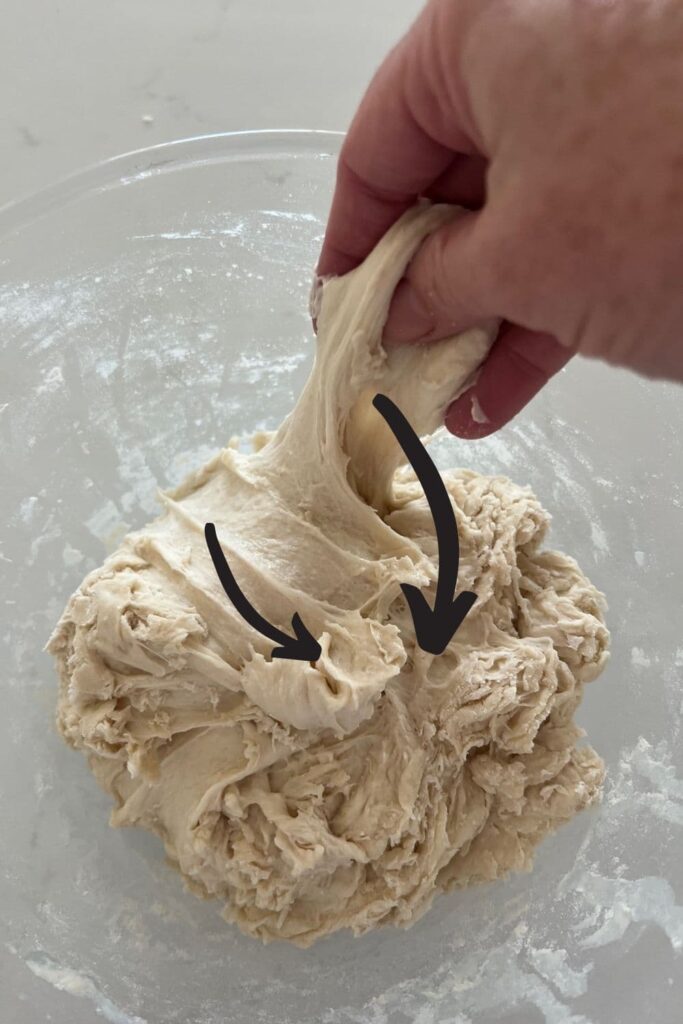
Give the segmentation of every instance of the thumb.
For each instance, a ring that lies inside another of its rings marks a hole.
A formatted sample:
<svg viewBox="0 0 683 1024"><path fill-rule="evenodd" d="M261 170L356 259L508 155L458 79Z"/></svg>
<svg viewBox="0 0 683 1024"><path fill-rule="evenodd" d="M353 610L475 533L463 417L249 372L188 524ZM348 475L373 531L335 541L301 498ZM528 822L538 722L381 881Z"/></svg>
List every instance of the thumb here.
<svg viewBox="0 0 683 1024"><path fill-rule="evenodd" d="M488 233L485 211L466 214L433 233L421 246L395 291L384 333L384 342L388 346L411 342L432 342L492 319L503 320L498 337L480 370L475 384L449 408L446 418L447 429L463 438L481 438L498 429L519 412L556 372L565 365L573 353L549 334L530 330L505 320L513 263L504 261L502 249Z"/></svg>
<svg viewBox="0 0 683 1024"><path fill-rule="evenodd" d="M384 332L384 342L389 347L410 342L427 342L436 341L499 315L492 277L493 264L484 230L485 210L474 213L466 213L431 234L416 253L395 291Z"/></svg>

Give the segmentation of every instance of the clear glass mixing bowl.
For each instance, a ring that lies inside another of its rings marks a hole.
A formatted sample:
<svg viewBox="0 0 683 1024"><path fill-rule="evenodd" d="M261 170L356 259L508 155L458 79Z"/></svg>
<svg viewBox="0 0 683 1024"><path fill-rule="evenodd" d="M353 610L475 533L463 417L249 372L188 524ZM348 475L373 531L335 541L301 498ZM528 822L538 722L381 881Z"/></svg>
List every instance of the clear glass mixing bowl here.
<svg viewBox="0 0 683 1024"><path fill-rule="evenodd" d="M680 740L682 641L681 391L576 360L511 427L479 443L440 439L433 446L442 465L459 464L529 482L555 517L551 542L571 553L609 597L614 656L605 675L588 689L580 720L609 769L605 801L541 846L533 874L438 898L432 911L410 931L383 930L356 940L341 933L305 951L278 944L263 948L223 922L216 906L185 893L155 838L135 830L117 831L108 827L109 799L96 788L82 757L67 750L52 726L57 679L43 646L70 592L129 528L139 526L156 512L155 488L175 484L233 434L274 427L292 405L311 364L313 342L306 312L310 276L322 235L340 137L332 133L294 131L223 135L184 141L117 158L0 212L0 364L2 633L0 801L3 1020L24 1024L88 1022L98 1013L116 1024L237 1024L259 1021L299 1024L506 1022L510 1024L627 1024L676 1021L683 996L682 858L683 790Z"/></svg>

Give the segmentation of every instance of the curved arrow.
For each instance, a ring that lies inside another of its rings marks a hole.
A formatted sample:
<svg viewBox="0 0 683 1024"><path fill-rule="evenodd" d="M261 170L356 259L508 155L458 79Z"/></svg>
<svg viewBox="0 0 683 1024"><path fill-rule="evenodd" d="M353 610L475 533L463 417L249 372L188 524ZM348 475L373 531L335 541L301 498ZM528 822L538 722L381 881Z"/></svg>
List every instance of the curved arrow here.
<svg viewBox="0 0 683 1024"><path fill-rule="evenodd" d="M443 652L476 600L476 594L465 590L454 599L459 563L459 544L456 519L451 501L441 476L426 449L399 408L385 395L377 394L372 403L383 417L392 431L421 483L431 511L437 533L439 566L434 609L430 607L421 591L411 584L400 584L412 615L419 647L437 656Z"/></svg>
<svg viewBox="0 0 683 1024"><path fill-rule="evenodd" d="M226 594L242 617L256 630L282 646L272 650L272 657L315 662L321 657L321 647L309 631L296 612L291 621L296 637L292 637L278 629L256 611L242 592L230 568L223 552L213 523L206 523L204 528L205 540L217 574Z"/></svg>

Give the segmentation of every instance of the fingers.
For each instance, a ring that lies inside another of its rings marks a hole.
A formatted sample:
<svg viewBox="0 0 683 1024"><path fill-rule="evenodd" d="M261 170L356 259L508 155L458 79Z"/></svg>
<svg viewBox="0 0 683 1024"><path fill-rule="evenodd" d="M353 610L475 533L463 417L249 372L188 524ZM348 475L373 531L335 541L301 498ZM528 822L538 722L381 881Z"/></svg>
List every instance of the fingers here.
<svg viewBox="0 0 683 1024"><path fill-rule="evenodd" d="M339 159L336 188L317 271L320 276L346 273L364 259L388 229L451 166L455 152L472 153L473 147L463 132L450 93L437 86L440 74L439 19L444 17L445 4L427 6L409 32L381 66L362 101L351 126Z"/></svg>
<svg viewBox="0 0 683 1024"><path fill-rule="evenodd" d="M501 298L492 275L492 242L487 239L486 216L484 212L466 214L430 235L422 245L408 267L394 294L384 332L384 343L388 346L413 342L433 342L499 315L498 303Z"/></svg>
<svg viewBox="0 0 683 1024"><path fill-rule="evenodd" d="M415 342L431 342L504 315L510 298L506 284L512 276L509 272L510 258L486 210L465 214L432 234L423 244L408 268L394 295L384 334L385 345ZM498 337L481 369L476 384L450 406L445 419L448 430L464 438L480 438L492 433L516 415L557 371L566 364L573 352L549 334L537 332L504 321Z"/></svg>
<svg viewBox="0 0 683 1024"><path fill-rule="evenodd" d="M459 205L472 210L478 209L484 204L486 193L486 176L488 161L482 155L471 155L457 154L448 167L426 192L426 197L435 202L442 202Z"/></svg>
<svg viewBox="0 0 683 1024"><path fill-rule="evenodd" d="M495 343L481 369L479 377L474 386L457 399L448 410L445 419L446 427L459 437L470 439L482 438L494 432L514 417L568 361L574 353L550 336L505 323Z"/></svg>
<svg viewBox="0 0 683 1024"><path fill-rule="evenodd" d="M503 316L509 311L512 293L510 289L512 252L508 252L487 208L479 212L467 213L430 235L418 251L395 292L384 333L385 345L435 341L470 327ZM532 331L505 321L498 337L481 369L477 382L449 408L445 420L448 430L464 438L480 438L492 433L516 415L557 371L564 366L573 353L549 334Z"/></svg>
<svg viewBox="0 0 683 1024"><path fill-rule="evenodd" d="M486 158L476 146L458 73L460 32L456 20L461 6L448 3L431 3L377 72L359 108L340 155L336 188L318 268L319 276L346 274L364 259L394 222L421 196L465 206L472 211L430 236L416 254L394 295L384 335L386 345L419 341L430 342L506 314L516 317L512 262L485 199ZM464 437L484 437L512 418L568 359L572 353L549 336L506 324L481 370L478 382L447 411L446 423L450 430Z"/></svg>

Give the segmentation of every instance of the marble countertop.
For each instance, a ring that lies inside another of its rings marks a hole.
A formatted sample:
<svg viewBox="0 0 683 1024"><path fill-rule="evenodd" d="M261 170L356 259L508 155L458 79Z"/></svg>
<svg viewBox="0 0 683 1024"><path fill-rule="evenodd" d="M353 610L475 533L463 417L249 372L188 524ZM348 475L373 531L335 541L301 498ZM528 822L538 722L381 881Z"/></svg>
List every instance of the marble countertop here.
<svg viewBox="0 0 683 1024"><path fill-rule="evenodd" d="M4 4L0 48L0 205L32 192L85 165L147 145L205 133L253 128L345 128L375 66L420 9L420 0L242 0L59 0L49 4L38 0L9 0Z"/></svg>

